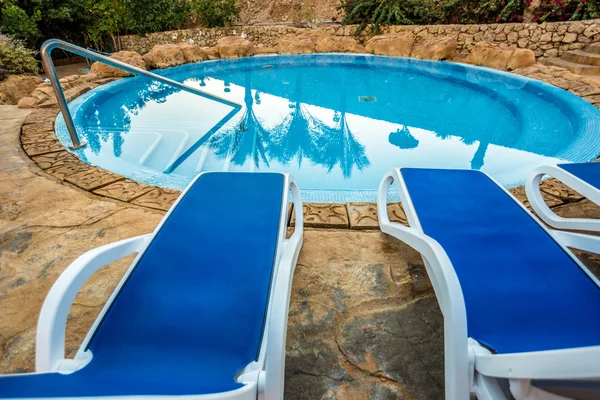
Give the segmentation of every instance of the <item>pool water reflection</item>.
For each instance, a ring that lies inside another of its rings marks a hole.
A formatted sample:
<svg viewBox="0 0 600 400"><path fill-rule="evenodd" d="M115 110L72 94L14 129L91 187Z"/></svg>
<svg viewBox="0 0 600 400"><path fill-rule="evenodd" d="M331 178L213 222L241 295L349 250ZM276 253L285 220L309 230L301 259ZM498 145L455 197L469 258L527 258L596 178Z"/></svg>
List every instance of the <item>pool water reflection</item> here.
<svg viewBox="0 0 600 400"><path fill-rule="evenodd" d="M77 99L70 104L79 134L89 145L76 153L85 161L140 181L181 190L200 171L255 171L272 170L292 173L298 181L306 201L324 202L375 201L376 188L385 171L394 166L469 168L485 170L507 187L520 184L531 169L542 164L569 161L588 161L600 154L600 112L590 104L557 88L514 75L449 63L354 55L311 55L258 57L229 61L222 60L189 65L160 71L164 75L242 104L242 110L230 118L231 107L144 78L128 78L101 87ZM60 115L57 121L57 135L67 145L69 137Z"/></svg>

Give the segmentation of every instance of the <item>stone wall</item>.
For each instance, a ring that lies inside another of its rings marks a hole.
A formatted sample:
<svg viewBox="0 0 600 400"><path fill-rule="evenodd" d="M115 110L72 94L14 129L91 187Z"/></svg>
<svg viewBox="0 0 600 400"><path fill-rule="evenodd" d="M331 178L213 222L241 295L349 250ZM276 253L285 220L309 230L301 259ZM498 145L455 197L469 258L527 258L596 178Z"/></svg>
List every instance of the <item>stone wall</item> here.
<svg viewBox="0 0 600 400"><path fill-rule="evenodd" d="M483 41L499 45L509 45L532 50L539 59L561 56L567 50L580 49L593 42L600 41L600 19L585 21L548 23L468 25L391 26L383 28L383 33L411 32L417 41L442 37L453 37L457 39L457 51L464 54L471 50L475 43ZM271 26L254 26L208 29L192 29L154 33L143 37L133 35L120 37L121 49L147 53L155 44L167 44L193 41L200 46L214 46L220 37L244 34L256 45L268 47L275 46L279 37L287 34L304 32L309 28L295 28L291 26L275 25ZM332 25L312 29L322 30L335 36L353 36L357 26ZM365 31L361 39L365 39L373 35Z"/></svg>

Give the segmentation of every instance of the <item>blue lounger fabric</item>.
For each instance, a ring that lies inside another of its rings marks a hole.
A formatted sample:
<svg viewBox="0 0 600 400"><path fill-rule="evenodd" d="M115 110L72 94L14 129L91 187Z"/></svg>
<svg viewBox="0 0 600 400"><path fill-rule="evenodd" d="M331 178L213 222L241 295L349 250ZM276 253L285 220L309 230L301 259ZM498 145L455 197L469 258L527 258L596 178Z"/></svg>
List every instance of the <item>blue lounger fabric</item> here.
<svg viewBox="0 0 600 400"><path fill-rule="evenodd" d="M586 163L578 163L562 164L556 165L559 167L580 179L584 181L595 188L600 189L600 163L592 162Z"/></svg>
<svg viewBox="0 0 600 400"><path fill-rule="evenodd" d="M88 346L95 357L82 369L66 376L56 373L19 375L0 377L0 398L31 397L153 395L183 395L215 393L242 387L233 380L237 372L256 358L260 347L278 240L284 183L284 175L274 173L208 173L201 176L176 207L137 265L110 308Z"/></svg>
<svg viewBox="0 0 600 400"><path fill-rule="evenodd" d="M557 243L538 225L536 221L486 175L477 171L464 170L406 169L401 170L424 233L436 240L445 250L455 269L464 295L469 336L498 353L514 353L600 345L600 289Z"/></svg>

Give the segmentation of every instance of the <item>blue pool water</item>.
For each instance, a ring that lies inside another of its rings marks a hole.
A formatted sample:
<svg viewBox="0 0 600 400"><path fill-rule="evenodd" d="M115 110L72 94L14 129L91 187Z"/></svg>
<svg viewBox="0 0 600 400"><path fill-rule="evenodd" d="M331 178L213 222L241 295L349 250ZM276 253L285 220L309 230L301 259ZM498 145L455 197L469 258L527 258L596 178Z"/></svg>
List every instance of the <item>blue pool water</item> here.
<svg viewBox="0 0 600 400"><path fill-rule="evenodd" d="M75 153L85 161L139 181L181 190L200 171L285 171L294 175L303 191L304 201L321 202L373 201L378 184L386 170L396 166L470 168L486 171L507 187L521 184L529 171L540 164L589 161L600 155L600 112L584 100L552 86L512 74L458 64L360 55L325 54L321 55L267 56L199 63L158 71L163 75L244 105L236 114L230 106L140 77L123 79L96 89L76 99L70 105L79 134L89 145ZM67 146L70 142L63 119L59 115L56 126L58 138Z"/></svg>

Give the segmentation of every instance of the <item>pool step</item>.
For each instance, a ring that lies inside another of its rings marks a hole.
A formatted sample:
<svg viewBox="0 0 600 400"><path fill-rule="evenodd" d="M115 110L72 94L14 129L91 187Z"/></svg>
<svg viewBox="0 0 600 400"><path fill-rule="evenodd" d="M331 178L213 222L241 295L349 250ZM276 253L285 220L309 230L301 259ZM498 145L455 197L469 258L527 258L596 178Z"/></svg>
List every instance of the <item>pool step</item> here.
<svg viewBox="0 0 600 400"><path fill-rule="evenodd" d="M562 55L562 59L570 62L595 66L600 66L600 54L590 53L586 51L580 50L570 50L572 51L567 51Z"/></svg>
<svg viewBox="0 0 600 400"><path fill-rule="evenodd" d="M587 76L591 76L600 75L600 66L589 65L568 61L564 59L558 58L550 58L543 61L545 65L561 67L567 69L572 72L576 74Z"/></svg>

